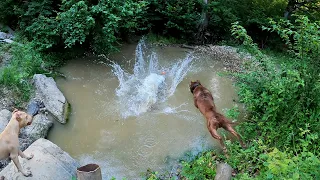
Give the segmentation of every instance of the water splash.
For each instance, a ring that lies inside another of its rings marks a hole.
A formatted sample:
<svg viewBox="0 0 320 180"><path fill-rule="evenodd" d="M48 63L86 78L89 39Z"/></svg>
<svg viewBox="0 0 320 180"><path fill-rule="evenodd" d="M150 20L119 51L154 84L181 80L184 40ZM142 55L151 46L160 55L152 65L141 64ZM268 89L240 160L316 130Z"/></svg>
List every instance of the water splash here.
<svg viewBox="0 0 320 180"><path fill-rule="evenodd" d="M147 45L143 39L137 44L136 51L135 64L133 70L133 75L127 72L119 65L115 63L111 64L113 74L118 78L119 86L116 90L116 94L122 107L125 111L121 112L122 117L126 118L130 116L137 116L150 110L159 103L164 102L171 96L173 95L178 85L184 78L190 69L193 57L190 53L186 58L179 60L172 60L173 64L169 67L160 67L157 54L154 52L148 52Z"/></svg>

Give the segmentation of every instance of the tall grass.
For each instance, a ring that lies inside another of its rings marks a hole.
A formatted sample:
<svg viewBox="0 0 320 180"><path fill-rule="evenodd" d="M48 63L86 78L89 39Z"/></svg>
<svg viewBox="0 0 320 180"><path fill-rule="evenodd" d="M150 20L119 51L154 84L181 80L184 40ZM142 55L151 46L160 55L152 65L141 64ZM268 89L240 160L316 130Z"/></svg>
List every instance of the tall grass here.
<svg viewBox="0 0 320 180"><path fill-rule="evenodd" d="M29 100L32 90L32 86L30 82L34 74L38 73L42 73L46 72L43 67L44 67L44 63L42 55L32 47L34 46L30 43L22 44L13 43L15 44L7 45L1 44L1 51L8 50L12 57L8 64L0 69L0 83L8 87L12 88L23 101Z"/></svg>

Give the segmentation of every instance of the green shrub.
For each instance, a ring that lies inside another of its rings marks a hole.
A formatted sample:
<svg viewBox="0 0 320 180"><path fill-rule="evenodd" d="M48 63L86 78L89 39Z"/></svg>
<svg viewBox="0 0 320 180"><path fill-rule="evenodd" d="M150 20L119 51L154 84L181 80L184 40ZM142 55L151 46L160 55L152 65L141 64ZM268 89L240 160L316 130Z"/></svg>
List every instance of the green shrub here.
<svg viewBox="0 0 320 180"><path fill-rule="evenodd" d="M39 17L35 19L33 23L25 29L26 34L28 34L28 36L32 37L32 42L34 45L34 47L40 50L45 50L59 44L60 40L59 32L58 23L54 18L50 18L42 16L39 16Z"/></svg>
<svg viewBox="0 0 320 180"><path fill-rule="evenodd" d="M10 53L12 54L12 58L7 66L2 67L0 71L0 83L14 89L22 99L24 101L28 100L30 96L32 89L31 83L29 82L33 75L37 73L44 73L45 71L43 68L44 63L42 59L42 55L38 52L33 49L33 44L29 43L22 46L22 45L15 44L11 45Z"/></svg>
<svg viewBox="0 0 320 180"><path fill-rule="evenodd" d="M295 57L286 59L264 55L253 42L242 26L234 23L232 32L255 57L250 61L246 62L245 67L246 71L234 75L237 79L240 101L244 103L249 114L249 119L238 127L244 130L244 135L249 141L249 148L245 150L240 149L239 145L231 144L227 146L231 156L227 161L233 166L237 168L240 172L237 178L242 179L250 179L254 177L257 179L315 179L319 178L319 155L320 150L318 141L320 124L319 120L320 111L319 66L315 66L316 62L312 57L316 57L318 53L312 45L305 49L307 42L303 43L297 38L292 45L292 49L297 50ZM290 29L276 29L281 33L285 33L293 29L298 33L302 33L304 37L314 37L315 32L312 27L308 28L300 25L295 26L291 24ZM297 21L307 26L311 24L304 17ZM307 50L314 48L314 50L308 51L308 55L300 56ZM313 45L320 42L309 42ZM273 28L278 28L275 22Z"/></svg>
<svg viewBox="0 0 320 180"><path fill-rule="evenodd" d="M63 12L58 14L57 19L58 17L59 23L59 27L61 31L62 37L64 41L65 46L70 48L71 47L77 42L80 44L84 43L86 38L89 34L94 26L95 22L94 18L92 17L88 7L85 1L79 1L71 6L70 8Z"/></svg>
<svg viewBox="0 0 320 180"><path fill-rule="evenodd" d="M236 168L239 172L235 178L236 179L303 179L318 179L320 176L319 170L320 166L320 159L314 153L310 152L305 149L298 154L297 154L292 151L288 150L284 151L280 151L276 148L268 148L261 139L257 140L253 140L247 150L243 150L240 146L228 142L228 146L230 150L230 158L226 160L229 164ZM310 135L307 131L307 134L299 134L299 140L306 142L309 140L304 137ZM300 130L305 132L309 129L304 129L306 130Z"/></svg>
<svg viewBox="0 0 320 180"><path fill-rule="evenodd" d="M216 157L213 152L209 152L211 151L202 153L199 155L193 160L189 162L185 161L182 162L182 166L181 177L185 178L189 180L199 180L210 179L214 179L216 172L215 173L215 168L216 164L215 163Z"/></svg>
<svg viewBox="0 0 320 180"><path fill-rule="evenodd" d="M145 14L148 2L144 1L140 1L136 2L132 0L126 1L121 1L113 0L109 1L103 0L105 1L99 1L98 5L92 6L92 12L95 17L100 20L94 29L98 29L93 33L94 35L93 42L92 42L94 50L100 52L107 52L115 49L121 34L125 34L132 33L139 30L144 30L144 27L141 25L145 23L144 13Z"/></svg>
<svg viewBox="0 0 320 180"><path fill-rule="evenodd" d="M289 48L289 52L293 54L296 57L303 59L308 57L314 59L319 60L320 50L320 21L311 22L307 16L297 15L293 24L288 20L281 19L277 22L271 19L269 20L270 26L268 27L263 27L263 29L273 32L273 31L277 32L284 41Z"/></svg>

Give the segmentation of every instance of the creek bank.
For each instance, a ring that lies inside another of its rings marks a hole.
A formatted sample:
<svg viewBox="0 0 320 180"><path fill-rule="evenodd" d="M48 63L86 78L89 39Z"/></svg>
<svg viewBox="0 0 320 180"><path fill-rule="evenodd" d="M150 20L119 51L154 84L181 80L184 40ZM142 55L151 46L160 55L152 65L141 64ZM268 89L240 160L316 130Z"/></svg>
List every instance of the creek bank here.
<svg viewBox="0 0 320 180"><path fill-rule="evenodd" d="M24 169L29 169L32 173L32 177L24 177L19 171L18 173L15 166L12 162L7 166L0 172L0 176L4 176L5 178L10 180L13 179L19 179L24 180L22 179L42 180L46 179L47 180L70 180L76 177L76 172L78 167L80 166L78 162L56 145L48 140L41 138L36 141L23 152L26 154L31 154L29 153L35 154L33 158L29 160L19 157L19 161Z"/></svg>
<svg viewBox="0 0 320 180"><path fill-rule="evenodd" d="M34 79L35 93L34 97L38 99L44 103L45 107L40 113L34 116L32 124L20 130L19 138L20 148L22 151L28 148L32 143L41 138L46 138L48 133L50 129L53 125L53 121L49 120L50 116L62 123L65 123L69 112L69 109L64 106L68 107L66 99L59 89L57 87L55 82L53 78L49 78L44 75L36 74L38 75L34 75ZM0 111L0 127L1 133L8 123L11 118L11 111L7 110L8 109L4 109ZM11 161L8 159L0 161L0 169L5 167ZM42 111L48 111L50 114L47 113ZM32 100L31 99L30 104Z"/></svg>
<svg viewBox="0 0 320 180"><path fill-rule="evenodd" d="M245 69L242 68L242 64L246 61L251 59L254 58L254 57L247 53L241 52L238 48L230 46L220 45L206 44L208 45L197 45L175 44L153 43L151 43L152 46L167 47L178 47L186 49L186 51L190 51L196 54L204 55L209 56L216 60L222 61L224 66L225 70L229 72L241 72Z"/></svg>
<svg viewBox="0 0 320 180"><path fill-rule="evenodd" d="M20 130L19 139L19 144L22 151L28 148L32 143L41 138L46 138L49 130L53 125L53 121L50 119L55 119L61 123L66 123L67 118L70 110L70 106L66 99L56 85L55 81L50 77L46 77L45 75L37 74L33 77L32 81L35 91L30 102L20 102L14 90L8 87L1 85L0 90L0 132L2 132L8 123L11 118L11 114L14 108L18 108L19 110L26 111L27 105L31 103L35 99L43 102L45 106L40 113L35 116L32 124ZM7 32L0 32L0 43L12 43L15 37L14 32L10 28L6 26ZM5 48L1 49L0 62L0 69L10 63L12 56L8 51L9 49ZM0 160L0 170L7 166L10 162L9 158L4 160ZM0 27L4 27L1 23Z"/></svg>

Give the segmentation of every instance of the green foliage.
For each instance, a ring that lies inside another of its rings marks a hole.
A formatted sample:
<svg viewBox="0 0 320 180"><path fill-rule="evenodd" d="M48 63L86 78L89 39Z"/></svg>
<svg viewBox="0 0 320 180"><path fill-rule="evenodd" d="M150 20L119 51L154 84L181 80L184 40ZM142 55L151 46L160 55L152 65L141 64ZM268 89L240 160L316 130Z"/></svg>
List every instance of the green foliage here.
<svg viewBox="0 0 320 180"><path fill-rule="evenodd" d="M183 1L179 0L175 0L171 1L165 1L165 6L163 10L161 11L164 16L169 20L165 23L166 28L164 32L165 33L180 35L177 37L182 38L193 37L195 30L196 26L201 18L202 6L202 4L200 0Z"/></svg>
<svg viewBox="0 0 320 180"><path fill-rule="evenodd" d="M91 30L94 26L95 22L94 18L92 17L88 7L84 1L79 1L71 6L70 8L63 12L59 14L58 14L57 18L59 21L59 27L61 30L62 38L64 39L64 43L66 47L70 47L74 45L77 42L81 44L84 42L86 38L89 34Z"/></svg>
<svg viewBox="0 0 320 180"><path fill-rule="evenodd" d="M232 144L228 144L228 149L231 155L227 161L241 172L237 178L242 179L250 179L254 177L257 179L315 179L319 178L319 155L320 150L318 141L320 124L319 120L320 114L319 66L314 66L315 62L311 57L316 57L318 51L312 50L307 52L309 56L299 56L306 53L304 48L306 43L300 43L299 40L291 45L301 52L295 54L298 59L289 58L279 61L279 57L267 57L261 52L246 33L245 29L237 24L233 24L232 32L235 37L242 41L244 46L252 53L257 56L245 64L246 71L235 75L239 89L240 100L246 105L246 109L249 114L249 120L239 126L239 128L244 129L244 136L251 139L250 144L246 150L242 150L238 145ZM295 26L291 24L289 28L285 29L277 29L281 34L294 29L296 30L296 35L303 34L303 37L314 37L315 32L312 27L299 31L304 28L300 25ZM311 24L304 17L297 21L307 26ZM314 39L317 42L309 42L312 44L318 44L320 40ZM279 28L275 22L273 28Z"/></svg>
<svg viewBox="0 0 320 180"><path fill-rule="evenodd" d="M147 39L149 43L164 45L181 44L186 43L186 41L181 40L168 36L170 37L164 36L159 35L151 33L147 35L146 38Z"/></svg>
<svg viewBox="0 0 320 180"><path fill-rule="evenodd" d="M240 19L235 15L234 2L233 2L229 0L220 0L218 1L210 1L208 2L207 11L209 19L208 24L208 28L207 30L210 35L208 38L210 37L209 42L225 39L228 39L231 26L231 22L232 23Z"/></svg>
<svg viewBox="0 0 320 180"><path fill-rule="evenodd" d="M211 43L223 40L229 40L231 23L237 21L243 26L247 28L250 35L262 41L266 41L270 34L269 32L262 32L259 26L268 24L267 18L277 19L283 16L286 9L290 6L287 0L220 0L208 1L207 4L202 0L193 0L189 1L175 0L168 1L164 0L144 0L138 1L130 0L126 1L110 0L93 1L83 0L65 0L61 1L43 0L32 0L25 3L21 1L5 0L0 2L0 20L4 22L19 28L40 50L46 50L64 47L71 48L77 46L84 47L99 52L108 52L115 49L122 40L128 40L132 34L148 33L152 33L180 39L193 43ZM308 16L315 20L316 14L312 9L317 9L317 4L312 2L298 8L294 12L302 14L308 10L311 12Z"/></svg>
<svg viewBox="0 0 320 180"><path fill-rule="evenodd" d="M226 116L226 117L234 119L237 119L239 117L240 113L239 109L237 105L236 105L232 108L227 110L225 114Z"/></svg>
<svg viewBox="0 0 320 180"><path fill-rule="evenodd" d="M36 48L40 50L45 50L57 45L60 40L59 34L58 23L54 18L50 18L43 16L39 16L39 17L35 19L33 23L25 29L26 34L31 37L32 37L32 41L35 47Z"/></svg>
<svg viewBox="0 0 320 180"><path fill-rule="evenodd" d="M305 152L293 157L289 154L284 152L280 152L276 147L272 151L265 155L267 159L264 163L264 171L258 176L268 179L318 179L320 176L319 168L320 166L320 161L313 153L309 152Z"/></svg>
<svg viewBox="0 0 320 180"><path fill-rule="evenodd" d="M293 145L297 141L293 138L298 136L299 128L304 127L307 122L313 125L310 128L311 132L315 132L320 127L319 120L319 114L320 100L318 94L320 94L319 85L318 67L315 67L307 61L302 61L291 59L285 63L279 64L275 64L276 60L262 59L264 56L259 56L258 60L252 62L247 64L247 72L236 75L240 89L239 94L241 101L246 104L246 108L250 112L252 120L256 121L257 127L256 132L266 139L265 143L274 145L277 147L282 148ZM317 148L309 147L311 151L317 151ZM253 47L255 52L257 48L253 45L248 47ZM319 144L315 141L314 143Z"/></svg>
<svg viewBox="0 0 320 180"><path fill-rule="evenodd" d="M271 19L269 22L271 27L266 27L262 28L272 32L274 31L278 33L288 46L291 53L295 56L299 58L308 58L306 57L314 58L318 58L320 54L320 21L311 22L307 16L296 16L295 23L292 23L288 20L281 19L277 22Z"/></svg>
<svg viewBox="0 0 320 180"><path fill-rule="evenodd" d="M3 0L1 1L0 2L0 22L9 25L16 25L18 19L17 15L18 15L20 11L20 7L23 3L23 2L12 0Z"/></svg>
<svg viewBox="0 0 320 180"><path fill-rule="evenodd" d="M250 147L248 149L244 150L239 146L235 144L227 144L230 149L230 158L225 160L234 167L236 167L239 172L235 179L262 179L260 180L269 179L318 179L320 176L319 170L320 166L320 159L314 153L306 151L305 150L298 154L296 154L291 151L280 151L276 148L267 148L264 142L260 139L251 141ZM303 135L299 136L301 141L306 141Z"/></svg>
<svg viewBox="0 0 320 180"><path fill-rule="evenodd" d="M253 54L260 59L263 57L263 56L260 50L259 49L257 44L253 42L253 39L247 34L247 30L242 26L238 23L240 22L234 22L233 24L232 22L231 32L232 36L233 36L242 43L242 44L248 51L249 52Z"/></svg>
<svg viewBox="0 0 320 180"><path fill-rule="evenodd" d="M208 151L210 152L205 152L199 155L193 161L189 162L184 161L182 162L182 166L181 177L185 178L189 180L195 180L214 179L216 173L215 170L215 163L216 157L213 152Z"/></svg>
<svg viewBox="0 0 320 180"><path fill-rule="evenodd" d="M160 178L158 176L158 172L150 171L152 170L148 169L145 175L146 176L146 180L160 180Z"/></svg>
<svg viewBox="0 0 320 180"><path fill-rule="evenodd" d="M282 17L285 9L287 5L287 0L227 0L234 6L233 8L233 12L239 19L240 20L242 25L246 27L253 26L251 25L256 25L260 26L267 23L267 18L270 17Z"/></svg>
<svg viewBox="0 0 320 180"><path fill-rule="evenodd" d="M59 44L60 38L58 24L55 17L56 13L54 9L54 4L52 0L35 0L28 3L25 3L15 6L16 10L16 15L20 17L19 22L19 28L21 29L21 33L31 41L35 48L41 50L45 50Z"/></svg>
<svg viewBox="0 0 320 180"><path fill-rule="evenodd" d="M43 62L41 54L34 50L32 44L26 44L23 46L17 44L13 44L10 50L10 52L13 56L9 64L0 70L0 83L12 88L21 96L24 101L28 100L32 89L31 83L29 81L35 73L44 73L42 66L44 62Z"/></svg>
<svg viewBox="0 0 320 180"><path fill-rule="evenodd" d="M110 50L115 49L115 44L118 40L119 34L125 34L132 33L138 30L142 30L146 29L142 26L145 22L144 14L148 4L146 1L139 1L137 2L132 0L126 1L121 1L113 0L109 1L105 0L103 1L99 1L98 5L92 6L92 14L100 20L96 27L97 27L98 31L94 32L93 46L94 50L99 51L106 52Z"/></svg>

